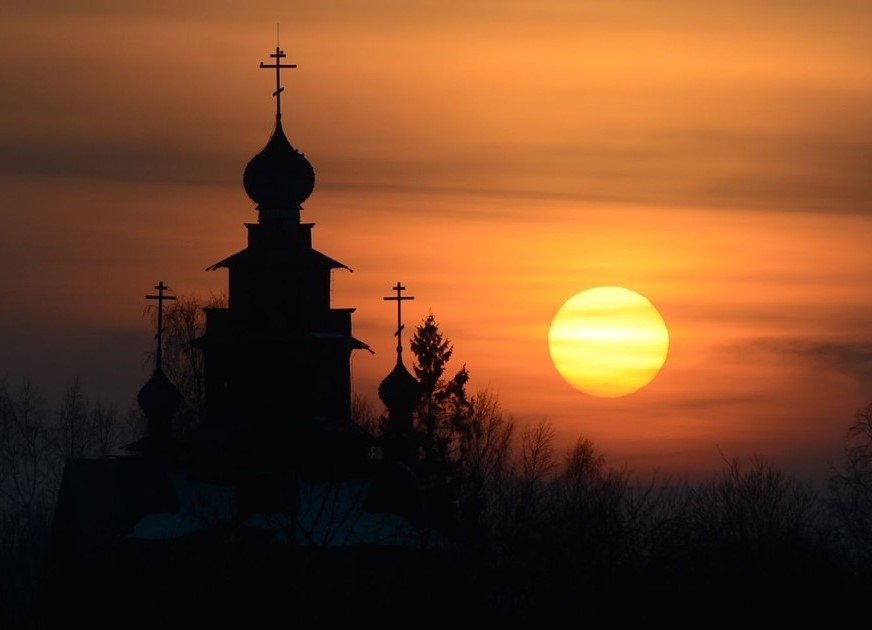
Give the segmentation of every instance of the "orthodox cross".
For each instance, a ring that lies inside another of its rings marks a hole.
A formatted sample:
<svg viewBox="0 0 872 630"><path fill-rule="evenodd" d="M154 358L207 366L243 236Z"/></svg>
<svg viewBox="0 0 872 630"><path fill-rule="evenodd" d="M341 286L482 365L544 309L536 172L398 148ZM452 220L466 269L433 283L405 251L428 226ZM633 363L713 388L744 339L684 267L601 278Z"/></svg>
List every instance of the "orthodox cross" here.
<svg viewBox="0 0 872 630"><path fill-rule="evenodd" d="M280 98L280 93L285 89L281 86L280 77L280 70L283 68L297 68L296 64L282 64L281 59L287 56L277 45L275 54L269 54L270 57L275 59L275 64L265 64L264 62L260 62L260 68L274 68L276 71L276 90L273 94L276 99L277 111L276 116L277 120L281 118Z"/></svg>
<svg viewBox="0 0 872 630"><path fill-rule="evenodd" d="M383 298L384 300L397 302L397 328L395 335L397 338L397 346L398 360L399 362L402 350L401 337L401 332L404 327L402 323L401 312L401 305L402 301L416 299L412 296L402 296L401 292L406 289L399 281L392 289L396 291L397 295Z"/></svg>
<svg viewBox="0 0 872 630"><path fill-rule="evenodd" d="M145 299L153 299L158 301L157 332L155 336L157 340L156 366L157 370L162 368L162 341L163 325L162 320L163 302L167 300L175 300L176 296L164 295L168 288L161 280L154 288L158 291L157 295L146 295Z"/></svg>

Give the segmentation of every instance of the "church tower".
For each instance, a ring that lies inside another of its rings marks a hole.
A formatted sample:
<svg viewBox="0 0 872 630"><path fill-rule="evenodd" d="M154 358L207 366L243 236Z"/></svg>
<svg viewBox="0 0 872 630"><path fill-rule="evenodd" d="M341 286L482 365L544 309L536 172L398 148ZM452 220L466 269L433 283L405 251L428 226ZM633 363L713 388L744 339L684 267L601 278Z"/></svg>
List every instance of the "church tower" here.
<svg viewBox="0 0 872 630"><path fill-rule="evenodd" d="M385 441L380 441L351 419L351 352L369 347L352 336L352 308L331 308L331 273L346 266L312 248L312 224L300 222L301 206L314 190L315 174L309 160L288 141L281 120L281 69L296 67L282 62L285 55L277 46L272 63L259 65L276 71L276 115L273 135L245 167L242 182L257 211L257 221L245 224L248 246L207 268L229 271L227 306L205 309L205 332L191 344L204 355L206 411L205 420L176 438L172 423L181 395L162 370L163 302L174 299L162 281L146 299L158 300L155 370L136 398L148 421L148 435L125 448L136 456L66 460L52 527L47 579L40 608L48 622L34 627L113 626L134 612L142 625L154 626L172 618L191 625L261 625L276 618L348 621L347 615L372 608L380 615L418 610L418 596L455 577L441 572L445 540L432 525L413 464L416 456L411 415L420 394L417 382L402 365L401 302L412 298L396 287L397 317L397 364L378 389L391 414Z"/></svg>
<svg viewBox="0 0 872 630"><path fill-rule="evenodd" d="M154 287L157 293L153 295L145 295L146 299L157 300L157 331L155 336L157 343L155 358L155 367L151 377L138 392L137 401L147 420L148 431L145 437L131 444L125 445L122 449L141 453L153 457L169 457L172 453L172 419L181 402L181 393L174 383L172 383L163 370L162 354L163 322L163 302L175 300L175 296L169 295L167 286L161 281Z"/></svg>
<svg viewBox="0 0 872 630"><path fill-rule="evenodd" d="M206 424L228 431L258 459L277 449L276 457L287 457L289 444L310 438L315 428L341 429L351 422L351 380L350 355L354 349L370 349L352 336L351 316L354 308L332 308L330 301L332 270L348 267L312 248L312 223L301 223L302 204L314 190L315 172L309 160L288 141L282 124L281 101L281 71L297 65L281 63L286 54L277 47L270 64L260 63L261 68L275 69L275 128L264 148L249 161L243 173L244 190L256 205L257 223L246 223L248 247L212 265L208 270L227 269L229 278L227 307L206 309L206 332L196 345L203 349L205 364ZM311 448L297 443L296 448Z"/></svg>
<svg viewBox="0 0 872 630"><path fill-rule="evenodd" d="M404 365L402 354L402 332L404 328L402 321L402 301L415 299L401 294L406 288L398 281L393 288L397 296L385 297L384 301L397 301L397 328L395 334L397 341L396 351L397 355L395 366L379 385L378 394L388 411L388 420L381 440L385 459L390 462L398 463L411 467L418 461L418 447L413 426L413 414L419 403L422 392L420 384Z"/></svg>

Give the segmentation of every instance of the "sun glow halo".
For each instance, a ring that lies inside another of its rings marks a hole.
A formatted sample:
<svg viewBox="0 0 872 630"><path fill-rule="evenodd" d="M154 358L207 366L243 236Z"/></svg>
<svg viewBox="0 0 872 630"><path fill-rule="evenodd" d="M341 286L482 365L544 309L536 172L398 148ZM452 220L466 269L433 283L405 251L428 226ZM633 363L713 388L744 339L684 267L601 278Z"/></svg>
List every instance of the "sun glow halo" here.
<svg viewBox="0 0 872 630"><path fill-rule="evenodd" d="M607 286L585 290L568 299L560 308L552 320L548 336L550 354L557 371L570 385L583 392L600 397L618 397L637 391L651 382L665 363L669 342L668 331L663 317L647 298L626 288Z"/></svg>

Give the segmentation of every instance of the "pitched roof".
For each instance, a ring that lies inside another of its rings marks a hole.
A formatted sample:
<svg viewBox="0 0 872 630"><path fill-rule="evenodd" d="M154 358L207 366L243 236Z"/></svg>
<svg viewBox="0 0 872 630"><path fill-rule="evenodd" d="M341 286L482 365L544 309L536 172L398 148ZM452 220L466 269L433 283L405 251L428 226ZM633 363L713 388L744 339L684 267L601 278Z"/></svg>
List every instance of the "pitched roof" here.
<svg viewBox="0 0 872 630"><path fill-rule="evenodd" d="M306 249L299 251L278 250L265 252L261 250L256 251L249 248L245 248L205 269L211 271L247 262L256 256L262 261L265 257L270 264L284 264L288 265L301 264L314 267L343 268L354 271L346 265L337 261L314 249Z"/></svg>

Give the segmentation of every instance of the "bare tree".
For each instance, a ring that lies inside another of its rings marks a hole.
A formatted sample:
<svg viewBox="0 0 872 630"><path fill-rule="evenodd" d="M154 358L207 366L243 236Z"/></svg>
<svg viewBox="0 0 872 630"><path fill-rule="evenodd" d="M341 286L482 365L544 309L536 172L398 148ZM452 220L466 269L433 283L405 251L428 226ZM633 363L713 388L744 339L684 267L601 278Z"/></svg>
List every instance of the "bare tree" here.
<svg viewBox="0 0 872 630"><path fill-rule="evenodd" d="M543 531L541 527L550 508L549 485L557 465L553 444L556 434L552 424L544 419L534 425L527 426L522 433L518 452L512 474L513 478L507 490L507 509L500 536L513 541L512 544L524 548L532 548L533 542Z"/></svg>
<svg viewBox="0 0 872 630"><path fill-rule="evenodd" d="M540 485L547 481L557 464L555 456L553 443L556 435L553 425L548 421L543 419L536 424L528 427L523 431L520 454L521 478L527 485Z"/></svg>
<svg viewBox="0 0 872 630"><path fill-rule="evenodd" d="M621 570L631 559L632 551L628 529L629 477L627 470L608 467L605 455L599 452L590 439L580 437L565 458L563 465L551 484L551 495L552 506L548 528L556 543L551 546L561 550L554 562L568 563L576 578L587 585L590 581L613 575Z"/></svg>
<svg viewBox="0 0 872 630"><path fill-rule="evenodd" d="M117 409L113 406L107 406L98 401L94 405L90 413L90 423L92 427L94 437L95 455L102 457L110 456L115 453L119 445L119 439L121 432Z"/></svg>
<svg viewBox="0 0 872 630"><path fill-rule="evenodd" d="M829 480L829 490L830 504L851 542L860 556L867 559L872 558L872 403L857 413L854 424L848 429L848 442L842 466L833 473Z"/></svg>
<svg viewBox="0 0 872 630"><path fill-rule="evenodd" d="M28 523L36 516L36 510L42 512L53 496L51 481L50 437L47 416L42 397L28 380L21 385L15 399L10 396L5 384L0 385L0 499L7 514L17 513Z"/></svg>
<svg viewBox="0 0 872 630"><path fill-rule="evenodd" d="M494 529L505 513L506 492L511 471L511 450L515 427L514 422L505 416L496 397L489 390L477 393L472 402L472 414L468 430L461 433L458 449L458 461L462 480L459 495L459 516L466 535L478 539Z"/></svg>
<svg viewBox="0 0 872 630"><path fill-rule="evenodd" d="M203 300L193 295L179 295L163 311L162 368L169 379L181 392L181 404L175 415L174 430L182 433L199 423L205 416L205 365L203 353L193 347L193 342L204 334L206 321L204 309L214 307L219 308L227 305L227 294L219 294ZM145 354L150 366L155 364L155 351L151 350ZM157 319L157 307L154 305L149 305L145 311Z"/></svg>
<svg viewBox="0 0 872 630"><path fill-rule="evenodd" d="M29 381L23 382L15 394L11 394L4 380L0 385L0 622L7 623L12 627L26 616L37 595L44 557L46 553L51 512L57 491L57 475L52 472L56 462L52 457L49 415L44 406L42 397Z"/></svg>
<svg viewBox="0 0 872 630"><path fill-rule="evenodd" d="M726 461L724 469L715 479L694 489L692 504L684 516L689 530L681 572L697 581L711 584L710 588L728 588L731 583L741 584L737 594L747 604L771 605L776 602L835 588L848 576L826 522L823 502L811 484L798 481L756 455L744 461L733 459Z"/></svg>
<svg viewBox="0 0 872 630"><path fill-rule="evenodd" d="M351 406L351 421L355 423L372 434L379 435L383 432L386 419L385 415L378 412L372 401L368 398L356 392L352 397Z"/></svg>
<svg viewBox="0 0 872 630"><path fill-rule="evenodd" d="M58 439L58 449L64 458L76 458L83 457L89 454L94 440L94 435L89 419L89 404L83 392L79 378L75 377L68 385L57 413Z"/></svg>
<svg viewBox="0 0 872 630"><path fill-rule="evenodd" d="M64 461L71 458L107 457L114 455L131 433L113 405L106 405L100 401L93 402L86 394L78 377L70 381L55 412L54 422L51 428L52 454L55 460L52 468L59 485L63 470ZM130 409L127 416L142 415L139 411Z"/></svg>
<svg viewBox="0 0 872 630"><path fill-rule="evenodd" d="M696 514L698 527L708 535L744 543L759 545L764 548L774 540L806 533L821 517L821 505L818 495L810 485L801 483L758 456L752 456L744 463L737 458L726 461L725 469L715 480L703 486L696 495Z"/></svg>

